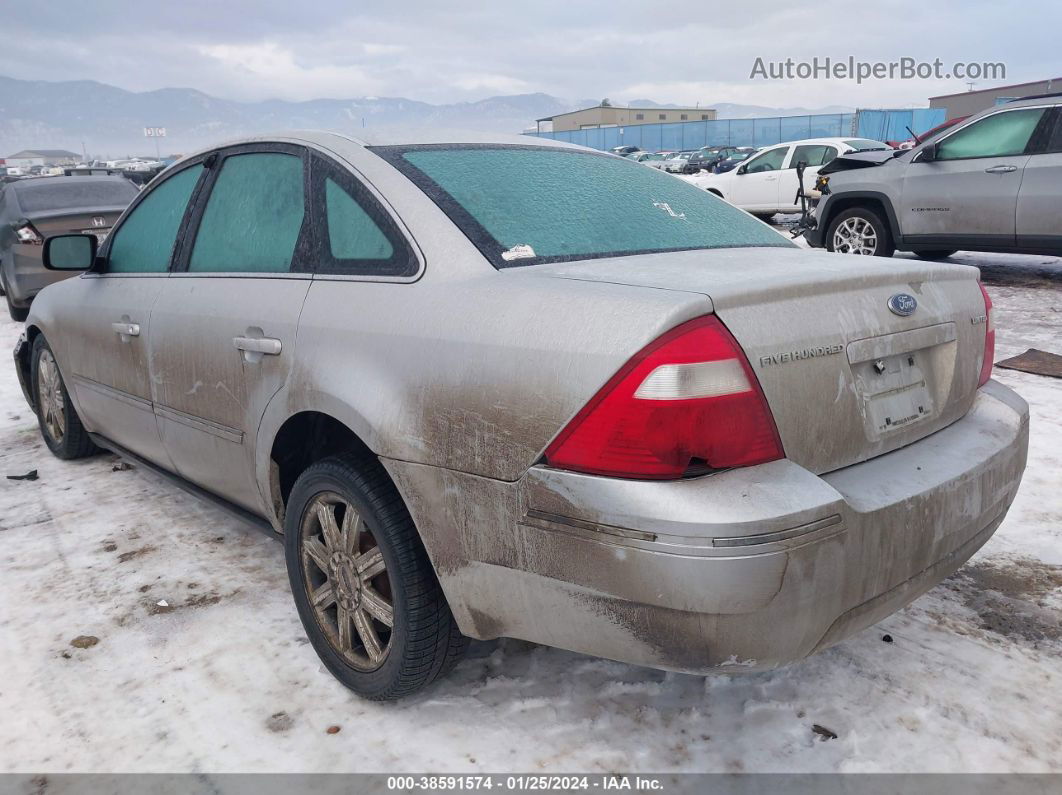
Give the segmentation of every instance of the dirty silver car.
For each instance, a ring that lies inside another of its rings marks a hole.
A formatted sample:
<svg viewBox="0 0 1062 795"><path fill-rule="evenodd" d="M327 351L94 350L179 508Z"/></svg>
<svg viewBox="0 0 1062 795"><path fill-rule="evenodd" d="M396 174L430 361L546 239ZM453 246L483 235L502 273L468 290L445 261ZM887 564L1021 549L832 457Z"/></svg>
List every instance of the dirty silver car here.
<svg viewBox="0 0 1062 795"><path fill-rule="evenodd" d="M455 664L468 638L513 637L643 665L696 673L768 670L821 650L899 609L963 563L992 535L1013 500L1026 461L1028 409L1019 396L990 379L994 341L991 304L972 267L833 256L799 250L771 229L705 191L617 156L527 139L369 146L338 135L314 133L246 141L200 153L173 166L134 201L98 252L95 236L55 236L45 243L48 267L87 271L45 289L35 302L14 359L49 449L66 459L108 448L284 537L291 588L308 637L327 667L346 685L370 699L396 698L424 686Z"/></svg>

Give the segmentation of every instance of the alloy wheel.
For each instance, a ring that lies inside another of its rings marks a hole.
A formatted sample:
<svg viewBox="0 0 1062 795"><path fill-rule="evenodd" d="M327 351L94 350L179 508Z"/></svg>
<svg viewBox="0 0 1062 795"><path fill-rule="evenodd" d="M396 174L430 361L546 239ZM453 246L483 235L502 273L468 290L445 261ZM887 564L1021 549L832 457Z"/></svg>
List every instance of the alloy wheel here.
<svg viewBox="0 0 1062 795"><path fill-rule="evenodd" d="M833 236L833 248L835 252L869 256L875 256L878 246L878 238L873 224L866 219L858 216L854 216L846 219L837 226Z"/></svg>
<svg viewBox="0 0 1062 795"><path fill-rule="evenodd" d="M39 354L37 374L39 409L47 433L55 443L61 443L66 431L66 423L65 404L59 372L52 353L46 349Z"/></svg>
<svg viewBox="0 0 1062 795"><path fill-rule="evenodd" d="M371 530L350 502L335 492L322 492L314 497L305 511L301 527L300 546L306 592L318 624L331 646L355 668L367 671L376 669L384 662L391 647L394 619L391 584L383 554Z"/></svg>

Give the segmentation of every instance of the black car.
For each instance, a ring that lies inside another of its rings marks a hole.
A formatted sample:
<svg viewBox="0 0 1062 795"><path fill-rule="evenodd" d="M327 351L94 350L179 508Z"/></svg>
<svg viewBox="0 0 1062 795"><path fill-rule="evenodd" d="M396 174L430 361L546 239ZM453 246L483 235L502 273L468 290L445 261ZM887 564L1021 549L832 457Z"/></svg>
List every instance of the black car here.
<svg viewBox="0 0 1062 795"><path fill-rule="evenodd" d="M45 270L42 261L43 239L50 235L85 232L94 234L101 241L139 190L135 185L121 176L26 177L0 186L0 284L6 296L10 315L16 322L25 320L33 297L48 284L70 276L71 272Z"/></svg>
<svg viewBox="0 0 1062 795"><path fill-rule="evenodd" d="M640 147L632 145L620 145L608 150L612 153L621 156L625 156L634 152L641 151Z"/></svg>
<svg viewBox="0 0 1062 795"><path fill-rule="evenodd" d="M730 155L738 147L726 146L706 146L695 152L690 158L683 173L694 174L702 171L711 171L716 164Z"/></svg>
<svg viewBox="0 0 1062 795"><path fill-rule="evenodd" d="M737 147L728 156L723 159L716 162L712 169L713 173L725 173L734 169L758 150L752 147Z"/></svg>

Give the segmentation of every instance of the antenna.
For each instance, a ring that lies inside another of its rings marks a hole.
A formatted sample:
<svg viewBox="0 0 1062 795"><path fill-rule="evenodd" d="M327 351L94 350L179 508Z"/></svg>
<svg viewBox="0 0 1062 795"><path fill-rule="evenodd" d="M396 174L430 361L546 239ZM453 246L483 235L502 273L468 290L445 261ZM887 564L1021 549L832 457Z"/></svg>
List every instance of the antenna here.
<svg viewBox="0 0 1062 795"><path fill-rule="evenodd" d="M965 81L968 86L968 91L971 92L974 90L973 88L976 83L976 81Z"/></svg>

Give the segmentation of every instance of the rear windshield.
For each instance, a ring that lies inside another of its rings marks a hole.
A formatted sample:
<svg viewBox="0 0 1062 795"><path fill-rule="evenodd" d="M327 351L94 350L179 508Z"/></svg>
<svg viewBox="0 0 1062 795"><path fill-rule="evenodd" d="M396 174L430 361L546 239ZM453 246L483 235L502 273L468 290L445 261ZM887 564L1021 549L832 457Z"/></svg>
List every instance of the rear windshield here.
<svg viewBox="0 0 1062 795"><path fill-rule="evenodd" d="M520 146L427 146L374 148L427 193L496 267L679 250L767 246L790 247L791 243L775 231L706 191L672 175L618 157L582 151Z"/></svg>
<svg viewBox="0 0 1062 795"><path fill-rule="evenodd" d="M138 192L137 188L130 182L124 179L95 180L83 177L76 177L60 182L52 182L47 178L19 183L16 188L18 203L24 213L34 213L82 208L88 209L123 206L131 202Z"/></svg>

